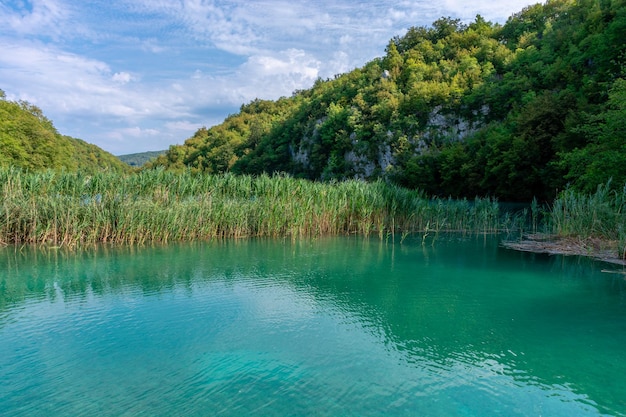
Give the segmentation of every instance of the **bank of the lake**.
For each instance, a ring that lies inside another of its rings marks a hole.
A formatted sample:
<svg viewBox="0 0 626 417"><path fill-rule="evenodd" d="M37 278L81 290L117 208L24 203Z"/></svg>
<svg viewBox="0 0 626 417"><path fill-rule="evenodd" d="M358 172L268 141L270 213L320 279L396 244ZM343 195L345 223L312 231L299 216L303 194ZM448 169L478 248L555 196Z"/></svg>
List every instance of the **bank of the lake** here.
<svg viewBox="0 0 626 417"><path fill-rule="evenodd" d="M521 233L518 239L504 241L503 245L512 249L529 252L564 255L585 256L616 264L626 265L626 186L620 190L612 188L610 183L599 185L595 193L591 194L580 193L570 189L561 192L551 205L543 209L539 208L536 202L531 206L528 225L528 233Z"/></svg>
<svg viewBox="0 0 626 417"><path fill-rule="evenodd" d="M418 231L429 235L451 230L466 233L495 233L503 227L497 200L488 198L478 198L474 200L430 199L420 191L406 189L381 181L370 183L358 180L328 183L313 182L279 175L271 176L200 175L188 172L174 173L162 170L148 170L130 175L103 173L88 175L77 173L30 173L12 169L0 171L0 193L2 197L0 219L0 241L6 244L50 244L56 246L72 246L97 243L149 243L188 240L205 240L217 238L274 237L300 238L358 234L366 237L373 234L385 239ZM507 227L514 227L509 217Z"/></svg>
<svg viewBox="0 0 626 417"><path fill-rule="evenodd" d="M625 260L626 250L626 191L618 192L610 188L610 184L601 185L595 194L585 195L566 189L553 202L542 208L535 201L525 210L514 212L503 210L495 198L458 199L430 198L418 190L411 190L381 181L370 183L357 180L325 183L315 182L280 175L268 176L194 174L188 171L176 173L159 169L127 174L104 172L89 174L78 172L27 172L13 168L2 168L0 174L0 244L44 244L56 247L87 245L99 243L140 244L176 241L208 240L218 238L288 237L293 239L357 234L385 239L417 233L425 239L450 231L471 234L507 233L517 237L539 232L556 237L556 241L579 242L577 254ZM521 247L517 238L519 249L545 249L524 241ZM551 245L551 251L567 252L565 245Z"/></svg>

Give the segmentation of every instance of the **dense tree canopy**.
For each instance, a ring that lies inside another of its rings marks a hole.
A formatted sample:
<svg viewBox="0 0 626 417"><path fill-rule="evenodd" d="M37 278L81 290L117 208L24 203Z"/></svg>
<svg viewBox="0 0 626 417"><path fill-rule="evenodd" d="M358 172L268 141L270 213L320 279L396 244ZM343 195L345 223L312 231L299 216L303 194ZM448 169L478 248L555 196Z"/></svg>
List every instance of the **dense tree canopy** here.
<svg viewBox="0 0 626 417"><path fill-rule="evenodd" d="M93 145L72 137L60 135L50 120L45 117L39 108L25 101L16 102L7 100L5 94L0 89L0 166L14 166L31 170L58 169L92 171L103 169L118 171L123 171L130 168L114 156Z"/></svg>
<svg viewBox="0 0 626 417"><path fill-rule="evenodd" d="M160 151L149 151L137 153L118 155L117 156L121 161L127 164L132 167L136 168L140 167L150 161L165 153L165 149Z"/></svg>
<svg viewBox="0 0 626 417"><path fill-rule="evenodd" d="M255 100L217 126L202 129L180 146L174 146L153 164L175 169L189 167L199 171L254 173L283 171L295 176L324 180L350 178L386 178L406 186L422 188L431 194L460 197L490 195L509 200L549 199L569 184L588 192L611 178L617 187L626 182L626 107L626 0L549 0L544 4L532 5L511 16L504 25L493 24L478 16L469 25L453 18L441 18L428 27L415 27L389 42L384 56L348 73L316 82L313 87L276 101Z"/></svg>

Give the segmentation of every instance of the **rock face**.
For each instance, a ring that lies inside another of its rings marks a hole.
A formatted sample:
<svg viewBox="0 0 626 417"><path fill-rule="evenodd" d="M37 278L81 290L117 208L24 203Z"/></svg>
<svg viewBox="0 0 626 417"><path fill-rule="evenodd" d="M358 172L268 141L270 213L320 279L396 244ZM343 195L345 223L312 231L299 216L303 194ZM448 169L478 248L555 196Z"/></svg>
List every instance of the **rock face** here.
<svg viewBox="0 0 626 417"><path fill-rule="evenodd" d="M427 124L427 129L425 133L425 138L435 140L439 138L444 138L449 141L462 140L468 136L476 132L478 127L478 117L473 121L467 120L454 114L445 113L441 106L437 106L430 113ZM484 115L488 110L486 106L480 111Z"/></svg>
<svg viewBox="0 0 626 417"><path fill-rule="evenodd" d="M419 155L443 144L463 140L477 131L481 126L481 120L488 110L485 106L474 120L468 120L452 112L445 111L440 105L431 111L424 128L411 136L389 130L384 135L384 139L370 140L358 140L356 132L349 132L349 146L341 154L343 174L337 178L371 179L384 176L396 164L399 136L404 136L412 148L414 154ZM311 172L314 168L310 162L315 158L314 153L324 146L321 141L319 129L326 121L325 117L312 122L308 135L303 136L300 140L290 145L289 150L292 162L304 172ZM332 159L329 155L324 175L320 178L324 180L331 178L328 174L332 164L338 165L336 153ZM327 149L331 154L333 150Z"/></svg>

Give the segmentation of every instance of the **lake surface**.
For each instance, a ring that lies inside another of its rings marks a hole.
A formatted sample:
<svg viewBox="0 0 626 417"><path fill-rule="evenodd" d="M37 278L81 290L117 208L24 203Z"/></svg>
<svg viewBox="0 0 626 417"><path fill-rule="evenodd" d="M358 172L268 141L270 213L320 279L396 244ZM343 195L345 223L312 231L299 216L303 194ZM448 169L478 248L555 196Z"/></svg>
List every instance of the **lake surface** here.
<svg viewBox="0 0 626 417"><path fill-rule="evenodd" d="M352 237L295 242L279 240L247 240L173 245L143 248L101 248L74 253L8 247L0 249L0 416L209 416L384 416L569 416L626 415L626 282L623 274L602 272L620 267L580 258L527 254L500 248L495 238L459 238L451 236L423 245L418 237L395 243Z"/></svg>

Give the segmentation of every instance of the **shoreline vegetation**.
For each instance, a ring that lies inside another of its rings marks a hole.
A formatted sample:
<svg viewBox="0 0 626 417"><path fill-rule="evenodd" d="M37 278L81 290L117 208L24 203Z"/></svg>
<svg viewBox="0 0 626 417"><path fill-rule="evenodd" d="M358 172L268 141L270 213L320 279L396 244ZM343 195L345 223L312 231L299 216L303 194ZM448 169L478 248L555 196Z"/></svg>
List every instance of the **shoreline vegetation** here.
<svg viewBox="0 0 626 417"><path fill-rule="evenodd" d="M16 168L0 168L0 245L46 245L54 247L74 247L99 243L130 244L164 243L174 241L206 240L219 238L288 237L292 239L353 234L403 239L412 234L421 234L423 241L440 233L485 234L508 233L519 237L503 244L511 249L592 256L615 261L626 259L626 236L625 225L626 187L621 193L610 190L609 184L600 186L595 194L585 195L569 190L563 191L549 207L541 208L535 200L528 208L515 213L504 211L495 198L455 199L430 198L420 191L408 189L382 181L368 182L356 180L322 183L280 175L261 175L257 176L226 174L209 175L189 172L175 173L161 169L152 169L130 174L103 172L92 174L76 172L29 172Z"/></svg>
<svg viewBox="0 0 626 417"><path fill-rule="evenodd" d="M511 241L503 242L503 246L512 249L540 253L585 256L616 264L626 265L626 185L620 191L612 189L610 182L599 185L595 193L587 194L568 189L560 193L546 212L532 215L532 222L531 231L525 234L517 241ZM540 215L543 219L543 224L538 227L534 219Z"/></svg>
<svg viewBox="0 0 626 417"><path fill-rule="evenodd" d="M50 171L35 173L10 168L0 170L0 242L7 244L48 244L56 246L72 246L96 243L136 244L220 238L273 237L300 238L352 234L388 236L423 231L427 233L450 231L493 233L500 227L499 208L496 199L457 200L428 199L423 193L378 181L370 183L358 180L324 183L278 175L250 175L177 173L161 169L147 170L127 175L112 173L88 174Z"/></svg>
<svg viewBox="0 0 626 417"><path fill-rule="evenodd" d="M580 256L588 257L610 263L626 266L626 261L618 252L617 242L609 240L597 238L565 237L547 234L532 234L530 235L524 235L522 239L513 241L506 241L502 242L502 246L509 249L526 252L539 253L545 253L551 255Z"/></svg>

